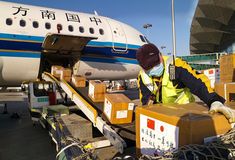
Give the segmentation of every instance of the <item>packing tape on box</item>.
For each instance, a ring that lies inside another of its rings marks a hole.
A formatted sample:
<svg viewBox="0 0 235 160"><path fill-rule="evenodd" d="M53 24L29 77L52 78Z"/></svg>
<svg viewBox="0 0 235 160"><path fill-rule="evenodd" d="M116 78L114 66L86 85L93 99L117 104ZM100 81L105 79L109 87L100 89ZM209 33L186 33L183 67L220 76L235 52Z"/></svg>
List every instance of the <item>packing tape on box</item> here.
<svg viewBox="0 0 235 160"><path fill-rule="evenodd" d="M227 96L227 84L234 84L235 86L235 82L230 82L232 83L224 83L224 95L226 102L227 100L228 97Z"/></svg>
<svg viewBox="0 0 235 160"><path fill-rule="evenodd" d="M227 100L227 83L225 83L224 86L224 95L226 102Z"/></svg>

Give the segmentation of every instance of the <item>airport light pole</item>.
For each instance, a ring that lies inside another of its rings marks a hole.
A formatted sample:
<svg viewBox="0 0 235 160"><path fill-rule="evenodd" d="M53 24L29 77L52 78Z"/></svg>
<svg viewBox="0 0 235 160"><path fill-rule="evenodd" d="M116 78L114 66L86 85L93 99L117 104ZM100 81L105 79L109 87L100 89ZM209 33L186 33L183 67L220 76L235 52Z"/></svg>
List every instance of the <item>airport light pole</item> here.
<svg viewBox="0 0 235 160"><path fill-rule="evenodd" d="M177 57L176 56L176 41L175 26L175 22L174 7L174 0L172 0L172 35L173 49L173 58Z"/></svg>
<svg viewBox="0 0 235 160"><path fill-rule="evenodd" d="M148 35L149 33L148 28L152 27L152 24L146 23L148 24L144 24L143 27L144 28L146 29L146 36L148 39Z"/></svg>
<svg viewBox="0 0 235 160"><path fill-rule="evenodd" d="M174 7L174 0L172 0L172 6L171 10L172 14L172 34L173 50L173 64L170 64L169 67L169 76L170 80L175 80L175 65L176 49L176 43L175 28L175 22Z"/></svg>

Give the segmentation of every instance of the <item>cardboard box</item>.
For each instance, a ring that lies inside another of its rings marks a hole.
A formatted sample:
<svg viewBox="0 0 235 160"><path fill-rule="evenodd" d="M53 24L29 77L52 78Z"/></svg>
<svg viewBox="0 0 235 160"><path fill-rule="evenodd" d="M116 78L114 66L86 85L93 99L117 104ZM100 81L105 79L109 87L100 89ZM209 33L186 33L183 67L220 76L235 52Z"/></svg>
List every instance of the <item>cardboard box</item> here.
<svg viewBox="0 0 235 160"><path fill-rule="evenodd" d="M104 108L103 111L106 116L112 125L113 124L121 124L130 123L132 122L132 118L134 106L134 102L133 104L130 99L123 94L105 94Z"/></svg>
<svg viewBox="0 0 235 160"><path fill-rule="evenodd" d="M89 86L88 95L92 100L94 102L104 102L104 96L106 92L106 84L98 80L90 80L89 82Z"/></svg>
<svg viewBox="0 0 235 160"><path fill-rule="evenodd" d="M215 92L219 94L221 96L226 99L227 103L228 102L234 101L235 103L235 82L233 83L227 83L219 82L221 83L216 83L215 86Z"/></svg>
<svg viewBox="0 0 235 160"><path fill-rule="evenodd" d="M71 69L67 68L65 68L61 71L60 80L62 80L62 79L68 82L69 82L71 81L71 77L72 73Z"/></svg>
<svg viewBox="0 0 235 160"><path fill-rule="evenodd" d="M221 81L219 82L235 82L235 54L227 54L229 55L224 55L220 57L220 79Z"/></svg>
<svg viewBox="0 0 235 160"><path fill-rule="evenodd" d="M77 87L86 87L86 77L85 77L78 75L73 75L72 78L72 82L75 86L75 87L79 88Z"/></svg>
<svg viewBox="0 0 235 160"><path fill-rule="evenodd" d="M231 129L231 125L228 121L224 116L225 115L217 114L212 115L208 114L208 107L203 104L193 103L183 105L171 104L158 104L150 106L136 108L136 139L137 155L144 154L152 155L156 153L160 154L164 151L170 151L179 147L183 145L190 144L203 144L204 141L208 141L214 136L224 134ZM229 106L235 109L235 103L230 103Z"/></svg>
<svg viewBox="0 0 235 160"><path fill-rule="evenodd" d="M60 78L61 75L61 71L65 70L64 69L64 67L56 65L53 65L51 68L51 73L54 77L59 78Z"/></svg>
<svg viewBox="0 0 235 160"><path fill-rule="evenodd" d="M222 75L220 79L220 82L228 83L233 82L235 82L235 72L234 74L230 74ZM234 69L234 71L235 71L235 70Z"/></svg>

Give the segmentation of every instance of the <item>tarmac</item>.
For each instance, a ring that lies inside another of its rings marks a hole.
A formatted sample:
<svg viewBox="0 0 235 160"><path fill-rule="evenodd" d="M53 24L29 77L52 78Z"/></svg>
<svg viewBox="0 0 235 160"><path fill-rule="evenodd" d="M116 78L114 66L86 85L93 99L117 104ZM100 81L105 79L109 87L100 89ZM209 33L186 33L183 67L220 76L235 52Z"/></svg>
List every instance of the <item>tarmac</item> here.
<svg viewBox="0 0 235 160"><path fill-rule="evenodd" d="M16 94L12 93L6 94L0 93L0 160L16 160L14 159L21 160L51 160L55 159L56 155L56 150L54 142L51 139L49 135L47 130L42 128L40 124L33 125L32 120L31 122L30 115L28 109L27 95L18 93ZM134 96L133 91L127 94L134 97L131 98L138 103L139 103L138 97ZM126 154L132 155L134 151L132 147L131 147L130 151L126 150ZM4 103L7 104L7 114L3 114L4 110ZM200 99L195 95L196 101L200 101ZM19 115L19 118L16 116Z"/></svg>
<svg viewBox="0 0 235 160"><path fill-rule="evenodd" d="M55 145L48 134L47 130L43 129L39 123L34 126L30 118L30 115L27 106L27 100L23 96L23 101L19 101L15 102L11 100L9 101L4 101L4 97L3 99L1 95L0 102L0 160L53 160L56 156L56 152ZM4 107L3 103L7 103L7 109L8 113L3 115ZM18 97L18 100L22 98ZM10 97L13 99L15 97ZM19 118L16 116L19 115Z"/></svg>

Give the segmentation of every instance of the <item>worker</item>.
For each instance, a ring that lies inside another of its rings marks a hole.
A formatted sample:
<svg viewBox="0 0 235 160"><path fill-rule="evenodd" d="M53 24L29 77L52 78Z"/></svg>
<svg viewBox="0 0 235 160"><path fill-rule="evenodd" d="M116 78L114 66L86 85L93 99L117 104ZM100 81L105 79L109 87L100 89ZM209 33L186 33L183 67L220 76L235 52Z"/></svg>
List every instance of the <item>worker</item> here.
<svg viewBox="0 0 235 160"><path fill-rule="evenodd" d="M140 98L142 105L149 105L157 103L173 103L184 104L196 101L195 100L193 94L199 97L202 101L208 105L209 109L209 113L220 112L228 119L230 123L235 122L235 111L224 105L225 99L217 94L210 86L210 82L208 78L203 74L198 73L198 72L189 66L186 62L179 58L174 59L174 68L173 73L169 73L169 66L173 64L173 57L169 56L162 56L157 47L153 44L149 43L150 44L145 44L137 50L136 57L142 69L140 71L138 78L138 82ZM175 79L170 80L170 74L175 74Z"/></svg>

